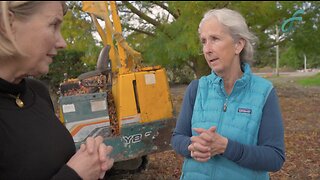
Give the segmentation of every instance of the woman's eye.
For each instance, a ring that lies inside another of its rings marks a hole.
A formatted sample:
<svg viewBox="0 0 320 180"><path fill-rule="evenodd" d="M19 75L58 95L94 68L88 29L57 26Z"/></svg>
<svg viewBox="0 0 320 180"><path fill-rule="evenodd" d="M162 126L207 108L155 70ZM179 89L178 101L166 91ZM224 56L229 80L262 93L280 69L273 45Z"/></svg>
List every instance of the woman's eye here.
<svg viewBox="0 0 320 180"><path fill-rule="evenodd" d="M219 39L216 37L211 37L211 40L215 41Z"/></svg>
<svg viewBox="0 0 320 180"><path fill-rule="evenodd" d="M59 25L58 24L57 22L54 22L50 23L50 26L54 28L55 28Z"/></svg>
<svg viewBox="0 0 320 180"><path fill-rule="evenodd" d="M56 20L54 20L51 24L51 26L55 27L53 28L58 28L60 26L61 22L62 21Z"/></svg>

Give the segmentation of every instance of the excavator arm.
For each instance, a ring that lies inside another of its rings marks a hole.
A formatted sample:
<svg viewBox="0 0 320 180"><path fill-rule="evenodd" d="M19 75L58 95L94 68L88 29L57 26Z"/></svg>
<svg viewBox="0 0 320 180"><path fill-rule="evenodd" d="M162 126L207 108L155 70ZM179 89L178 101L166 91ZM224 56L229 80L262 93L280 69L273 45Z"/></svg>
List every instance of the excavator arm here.
<svg viewBox="0 0 320 180"><path fill-rule="evenodd" d="M121 25L120 18L117 12L116 1L110 1L109 2L103 1L83 1L83 6L82 10L90 14L90 16L101 38L104 45L105 46L109 45L111 47L110 52L110 56L112 67L113 72L117 71L121 74L130 72L131 71L137 71L137 68L140 68L142 59L141 54L130 47L124 38L122 34L122 29ZM98 18L103 19L105 28L104 30L97 19ZM113 38L116 42L115 46L113 42ZM113 18L111 22L110 16Z"/></svg>

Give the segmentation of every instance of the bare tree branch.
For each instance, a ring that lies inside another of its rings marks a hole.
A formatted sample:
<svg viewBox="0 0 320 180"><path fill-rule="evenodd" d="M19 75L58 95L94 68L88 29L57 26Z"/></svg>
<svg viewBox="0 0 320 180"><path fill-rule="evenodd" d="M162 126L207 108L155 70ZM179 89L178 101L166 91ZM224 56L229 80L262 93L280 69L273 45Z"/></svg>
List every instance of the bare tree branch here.
<svg viewBox="0 0 320 180"><path fill-rule="evenodd" d="M289 39L294 35L292 34L288 35L290 36L284 37L283 38L278 41L280 42L275 42L271 44L270 44L259 48L262 49L266 49L274 47L274 46L284 44L282 43L288 42L284 39Z"/></svg>
<svg viewBox="0 0 320 180"><path fill-rule="evenodd" d="M127 1L122 1L122 2L127 8L131 10L131 12L137 15L142 19L155 26L158 27L162 26L162 24L148 16L140 11L136 8L130 3Z"/></svg>
<svg viewBox="0 0 320 180"><path fill-rule="evenodd" d="M180 14L179 12L175 12L171 9L163 4L162 2L158 1L152 1L150 2L159 6L168 12L176 19L179 19L177 18L181 15Z"/></svg>
<svg viewBox="0 0 320 180"><path fill-rule="evenodd" d="M155 37L155 34L152 33L147 31L142 30L137 28L131 27L127 25L123 25L123 27L127 28L127 29L135 31L141 33L146 34L146 35Z"/></svg>

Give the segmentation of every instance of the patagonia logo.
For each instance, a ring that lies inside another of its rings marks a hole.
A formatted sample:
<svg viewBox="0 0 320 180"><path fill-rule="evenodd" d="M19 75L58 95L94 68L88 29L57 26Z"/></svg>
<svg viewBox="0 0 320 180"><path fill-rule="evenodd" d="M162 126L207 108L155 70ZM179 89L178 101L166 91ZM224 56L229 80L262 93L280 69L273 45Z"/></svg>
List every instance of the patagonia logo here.
<svg viewBox="0 0 320 180"><path fill-rule="evenodd" d="M239 108L238 111L240 113L246 113L251 114L252 110L251 109L243 108Z"/></svg>

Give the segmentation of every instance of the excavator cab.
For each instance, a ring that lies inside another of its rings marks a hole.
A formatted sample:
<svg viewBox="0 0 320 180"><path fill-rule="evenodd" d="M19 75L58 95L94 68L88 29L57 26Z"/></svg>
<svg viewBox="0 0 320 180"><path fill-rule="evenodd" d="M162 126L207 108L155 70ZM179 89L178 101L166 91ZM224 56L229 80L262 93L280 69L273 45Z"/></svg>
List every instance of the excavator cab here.
<svg viewBox="0 0 320 180"><path fill-rule="evenodd" d="M140 53L132 49L123 38L119 16L118 16L115 1L106 2L100 1L83 1L83 10L89 13L100 35L104 45L97 61L96 70L84 73L74 79L66 79L60 86L60 96L59 100L60 118L72 135L77 148L91 136L103 136L105 144L113 146L112 156L115 160L115 167L119 164L121 169L126 169L130 170L139 168L147 155L153 153L165 151L171 149L170 142L171 136L175 123L175 119L170 95L170 91L166 71L163 67L159 66L144 67L141 63L142 59ZM105 31L100 25L97 18L103 19L105 23ZM112 21L110 18L110 13L112 16Z"/></svg>

